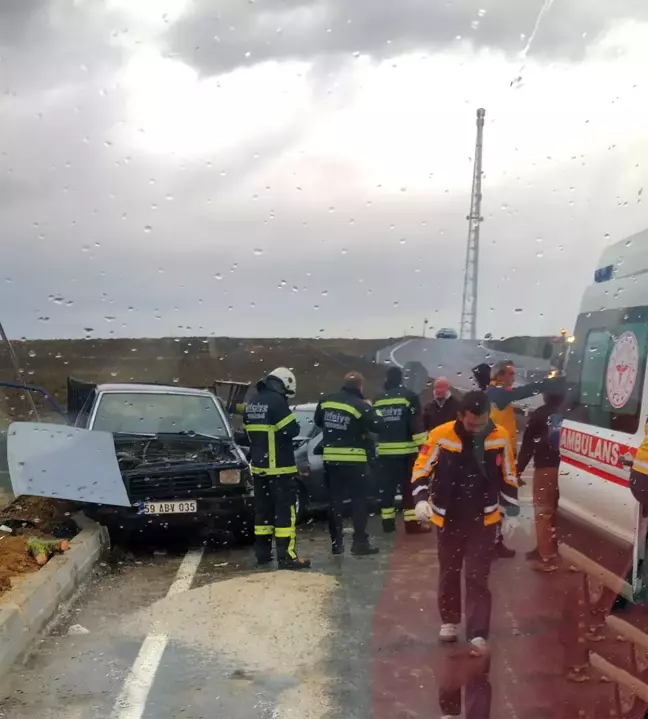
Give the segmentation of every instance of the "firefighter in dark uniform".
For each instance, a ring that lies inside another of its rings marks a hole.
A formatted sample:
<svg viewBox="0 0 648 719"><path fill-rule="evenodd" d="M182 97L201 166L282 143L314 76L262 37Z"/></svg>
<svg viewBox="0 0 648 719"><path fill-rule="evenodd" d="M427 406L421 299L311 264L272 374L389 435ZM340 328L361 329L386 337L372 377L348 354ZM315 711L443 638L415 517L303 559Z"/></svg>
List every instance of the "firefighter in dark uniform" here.
<svg viewBox="0 0 648 719"><path fill-rule="evenodd" d="M377 433L382 425L380 417L363 395L363 377L359 373L351 372L345 376L341 390L323 398L317 406L314 419L315 424L323 430L323 457L330 499L329 524L333 554L343 554L343 501L349 494L352 502L354 537L351 552L356 555L376 554L379 550L371 545L366 531L368 518L367 494L368 474L368 457L367 450L371 433Z"/></svg>
<svg viewBox="0 0 648 719"><path fill-rule="evenodd" d="M384 423L378 434L378 446L381 514L383 530L387 532L395 531L396 523L395 495L400 489L403 499L403 514L406 532L411 533L430 532L430 525L422 525L416 520L411 481L412 470L420 448L427 436L423 426L421 408L418 395L404 386L402 369L391 366L387 371L384 385L385 391L375 400L373 405L379 413Z"/></svg>
<svg viewBox="0 0 648 719"><path fill-rule="evenodd" d="M250 467L254 480L255 504L255 548L258 565L264 565L272 562L272 538L275 537L278 568L283 569L302 569L310 567L310 561L298 557L295 549L296 529L296 478L297 470L294 456L293 439L299 434L299 426L286 398L295 397L296 381L294 374L286 368L281 367L276 369L256 384L256 392L247 403L244 414L244 427L248 434L250 442Z"/></svg>

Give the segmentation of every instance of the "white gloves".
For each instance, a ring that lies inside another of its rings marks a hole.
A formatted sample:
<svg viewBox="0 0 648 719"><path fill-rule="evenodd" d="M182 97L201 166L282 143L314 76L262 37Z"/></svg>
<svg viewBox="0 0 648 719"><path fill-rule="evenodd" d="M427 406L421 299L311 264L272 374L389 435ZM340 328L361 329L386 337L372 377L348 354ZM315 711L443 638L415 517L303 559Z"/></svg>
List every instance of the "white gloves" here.
<svg viewBox="0 0 648 719"><path fill-rule="evenodd" d="M505 515L502 518L502 524L501 528L503 537L509 539L513 534L519 525L519 521L518 517L514 517Z"/></svg>
<svg viewBox="0 0 648 719"><path fill-rule="evenodd" d="M421 523L429 523L433 517L432 509L428 501L423 500L418 502L415 507L416 520Z"/></svg>

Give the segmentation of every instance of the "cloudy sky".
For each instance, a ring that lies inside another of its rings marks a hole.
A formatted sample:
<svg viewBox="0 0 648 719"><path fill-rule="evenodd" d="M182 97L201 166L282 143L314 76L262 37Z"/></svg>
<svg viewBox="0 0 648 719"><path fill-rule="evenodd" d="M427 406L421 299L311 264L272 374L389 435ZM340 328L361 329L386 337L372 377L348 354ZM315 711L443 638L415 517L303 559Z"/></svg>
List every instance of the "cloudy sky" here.
<svg viewBox="0 0 648 719"><path fill-rule="evenodd" d="M571 324L601 247L648 226L642 191L648 156L645 122L648 4L642 0L523 0L5 0L0 5L0 148L1 318L12 337L145 336L192 334L255 336L387 336L419 329L425 316L433 327L458 326L477 107L486 107L479 333L549 333Z"/></svg>

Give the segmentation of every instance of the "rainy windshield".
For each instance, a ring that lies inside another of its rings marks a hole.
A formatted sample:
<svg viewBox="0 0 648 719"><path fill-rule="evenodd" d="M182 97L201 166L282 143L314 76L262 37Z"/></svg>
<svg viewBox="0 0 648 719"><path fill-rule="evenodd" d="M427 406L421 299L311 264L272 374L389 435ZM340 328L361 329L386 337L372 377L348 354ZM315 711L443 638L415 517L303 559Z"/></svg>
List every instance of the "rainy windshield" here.
<svg viewBox="0 0 648 719"><path fill-rule="evenodd" d="M197 433L222 438L228 437L228 430L223 417L215 402L211 398L192 395L145 393L115 393L101 393L98 403L92 429L120 433L145 434L174 433Z"/></svg>
<svg viewBox="0 0 648 719"><path fill-rule="evenodd" d="M648 0L0 0L0 714L4 719L648 719Z"/></svg>

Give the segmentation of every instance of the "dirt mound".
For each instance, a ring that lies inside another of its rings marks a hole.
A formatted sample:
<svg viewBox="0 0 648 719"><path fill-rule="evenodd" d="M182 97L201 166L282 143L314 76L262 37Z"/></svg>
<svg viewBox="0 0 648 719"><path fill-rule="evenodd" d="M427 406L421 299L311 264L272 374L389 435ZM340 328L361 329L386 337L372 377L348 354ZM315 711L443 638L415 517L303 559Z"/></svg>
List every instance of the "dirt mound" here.
<svg viewBox="0 0 648 719"><path fill-rule="evenodd" d="M11 528L14 534L36 536L70 537L77 533L76 526L71 517L75 510L73 503L66 501L34 496L22 495L0 511L0 524L5 524Z"/></svg>
<svg viewBox="0 0 648 719"><path fill-rule="evenodd" d="M12 536L0 534L0 596L6 591L11 588L11 579L21 575L37 571L39 567L35 560L29 553L27 547L27 538L20 536Z"/></svg>

